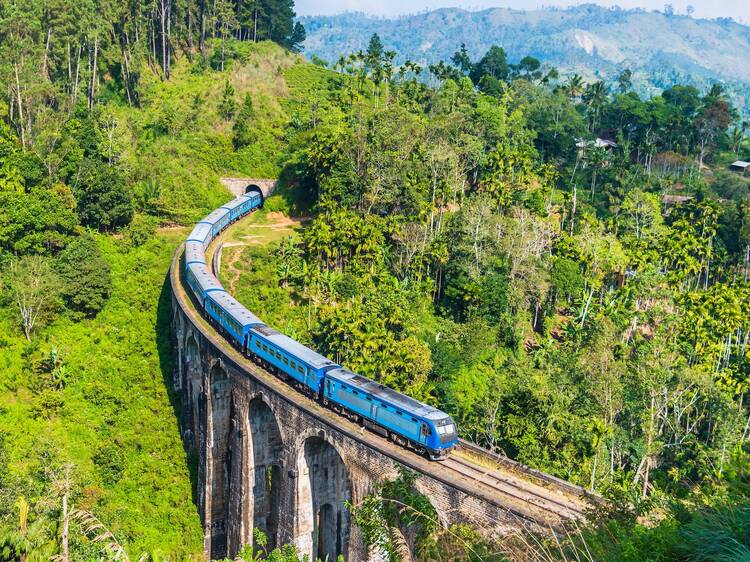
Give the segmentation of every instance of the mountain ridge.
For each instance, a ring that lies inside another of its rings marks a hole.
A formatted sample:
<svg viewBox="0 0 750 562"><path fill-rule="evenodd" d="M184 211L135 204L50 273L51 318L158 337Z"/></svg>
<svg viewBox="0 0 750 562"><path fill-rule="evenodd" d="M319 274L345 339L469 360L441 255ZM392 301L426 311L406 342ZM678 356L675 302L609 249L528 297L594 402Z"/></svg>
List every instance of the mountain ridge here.
<svg viewBox="0 0 750 562"><path fill-rule="evenodd" d="M634 72L637 84L644 93L655 93L675 83L689 81L700 87L707 87L711 82L720 81L728 84L742 106L750 90L750 27L727 18L709 20L636 9L631 10L607 8L590 4L567 8L546 8L534 10L499 8L471 11L459 8L445 8L389 19L352 11L332 16L306 16L299 19L307 30L305 53L333 62L342 54L365 48L372 33L378 32L386 48L398 51L397 62L408 58L425 65L448 59L464 42L475 61L494 43L506 49L510 62L530 55L569 74L575 71L590 80L597 79L613 80L626 67Z"/></svg>

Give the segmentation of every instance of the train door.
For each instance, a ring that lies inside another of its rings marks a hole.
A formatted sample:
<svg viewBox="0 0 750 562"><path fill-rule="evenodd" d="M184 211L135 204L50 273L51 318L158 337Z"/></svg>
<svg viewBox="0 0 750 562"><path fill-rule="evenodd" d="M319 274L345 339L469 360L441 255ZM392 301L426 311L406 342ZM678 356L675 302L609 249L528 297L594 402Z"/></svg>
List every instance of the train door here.
<svg viewBox="0 0 750 562"><path fill-rule="evenodd" d="M420 429L419 442L422 443L426 443L428 438L430 434L430 429L427 423L421 421L420 425Z"/></svg>
<svg viewBox="0 0 750 562"><path fill-rule="evenodd" d="M380 419L378 417L379 404L370 397L367 397L368 401L370 401L370 415L371 419L376 420Z"/></svg>

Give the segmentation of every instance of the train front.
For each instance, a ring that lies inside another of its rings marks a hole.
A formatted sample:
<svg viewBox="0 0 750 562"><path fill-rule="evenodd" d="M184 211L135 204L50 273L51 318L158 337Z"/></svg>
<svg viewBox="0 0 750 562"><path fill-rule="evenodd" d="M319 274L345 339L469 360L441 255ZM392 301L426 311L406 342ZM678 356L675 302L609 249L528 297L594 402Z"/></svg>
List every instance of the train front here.
<svg viewBox="0 0 750 562"><path fill-rule="evenodd" d="M430 437L430 458L433 460L441 460L447 458L453 448L457 445L458 441L457 427L452 417L441 412L442 416L433 420L433 431Z"/></svg>

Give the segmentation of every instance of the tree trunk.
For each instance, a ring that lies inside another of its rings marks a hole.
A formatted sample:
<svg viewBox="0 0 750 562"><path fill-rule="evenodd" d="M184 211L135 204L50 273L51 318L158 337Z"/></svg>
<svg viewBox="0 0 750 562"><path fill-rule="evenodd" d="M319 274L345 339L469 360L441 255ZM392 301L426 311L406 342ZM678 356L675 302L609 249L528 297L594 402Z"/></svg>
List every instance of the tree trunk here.
<svg viewBox="0 0 750 562"><path fill-rule="evenodd" d="M48 28L44 55L42 65L42 72L43 76L49 78L48 73L48 55L50 46L51 32L51 28Z"/></svg>
<svg viewBox="0 0 750 562"><path fill-rule="evenodd" d="M92 72L89 93L88 106L90 111L93 107L94 103L94 99L97 81L97 70L98 48L98 35L95 39L93 58Z"/></svg>
<svg viewBox="0 0 750 562"><path fill-rule="evenodd" d="M655 411L655 395L652 390L651 399L651 405L649 413L649 425L647 437L647 447L644 468L644 475L643 482L642 497L647 498L652 457L652 452L651 450L653 442L654 425L655 421L654 418L656 414Z"/></svg>
<svg viewBox="0 0 750 562"><path fill-rule="evenodd" d="M570 233L572 237L574 227L574 223L576 210L577 200L577 186L574 185L573 194L573 201L570 219Z"/></svg>
<svg viewBox="0 0 750 562"><path fill-rule="evenodd" d="M63 495L62 501L63 519L62 524L61 547L61 562L69 562L69 523L68 500L68 490L66 489Z"/></svg>
<svg viewBox="0 0 750 562"><path fill-rule="evenodd" d="M19 125L21 138L22 142L22 145L25 149L26 145L24 123L24 119L22 103L22 99L20 82L18 66L18 63L14 63L16 86L17 103L18 107L19 117L18 121Z"/></svg>

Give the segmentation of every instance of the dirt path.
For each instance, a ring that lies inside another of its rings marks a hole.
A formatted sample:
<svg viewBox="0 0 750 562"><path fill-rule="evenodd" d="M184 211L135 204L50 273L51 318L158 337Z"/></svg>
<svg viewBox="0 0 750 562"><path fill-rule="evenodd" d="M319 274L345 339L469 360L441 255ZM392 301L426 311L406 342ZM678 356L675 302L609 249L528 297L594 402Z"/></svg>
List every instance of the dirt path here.
<svg viewBox="0 0 750 562"><path fill-rule="evenodd" d="M237 266L242 261L243 248L249 246L262 246L281 239L285 236L292 235L298 230L302 228L305 222L309 221L310 217L291 218L280 212L269 212L264 218L269 222L262 224L251 223L247 224L240 221L221 236L227 241L222 243L223 253L220 267L224 273L228 292L234 293L243 271L250 265L245 263L242 268Z"/></svg>
<svg viewBox="0 0 750 562"><path fill-rule="evenodd" d="M236 266L243 252L243 244L233 244L231 248L227 248L227 245L224 246L222 262L226 264L225 275L228 286L228 292L233 295L237 287L236 286L239 281L242 271Z"/></svg>

